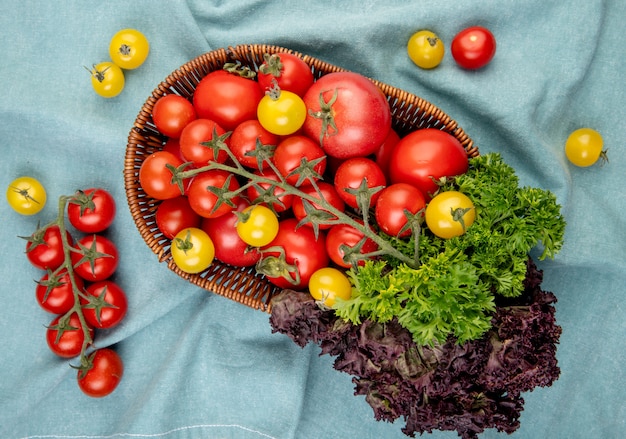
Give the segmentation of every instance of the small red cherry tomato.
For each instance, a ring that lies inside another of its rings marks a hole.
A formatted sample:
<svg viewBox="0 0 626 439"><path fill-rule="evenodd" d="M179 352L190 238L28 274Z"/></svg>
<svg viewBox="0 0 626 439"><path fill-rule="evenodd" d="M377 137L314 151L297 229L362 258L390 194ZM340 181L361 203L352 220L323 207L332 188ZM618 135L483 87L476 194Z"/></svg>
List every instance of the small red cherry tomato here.
<svg viewBox="0 0 626 439"><path fill-rule="evenodd" d="M89 325L95 328L107 329L115 326L121 322L127 312L128 304L126 294L122 288L117 284L108 280L92 283L85 290L90 300L81 298L83 312L85 319Z"/></svg>
<svg viewBox="0 0 626 439"><path fill-rule="evenodd" d="M66 358L72 358L80 355L85 339L85 334L79 318L75 312L68 316L59 316L55 317L47 328L46 333L46 340L48 345L52 352L61 357ZM88 331L92 339L94 335L94 329L89 327Z"/></svg>
<svg viewBox="0 0 626 439"><path fill-rule="evenodd" d="M88 358L89 365L84 369L79 369L77 376L78 387L88 396L96 398L107 396L115 390L122 378L124 369L122 360L114 350L107 348L95 350Z"/></svg>
<svg viewBox="0 0 626 439"><path fill-rule="evenodd" d="M457 64L463 68L472 70L481 68L488 64L494 56L496 51L496 41L494 35L486 28L479 26L475 26L464 29L453 38L451 45L451 53Z"/></svg>
<svg viewBox="0 0 626 439"><path fill-rule="evenodd" d="M386 179L379 165L372 160L362 157L354 157L346 160L338 167L334 179L335 189L344 202L348 205L354 208L360 208L358 199L354 191L361 190L372 190L378 187L378 192L371 192L367 198L369 202L368 208L373 207L376 203L382 189L386 186ZM365 187L362 186L365 179Z"/></svg>
<svg viewBox="0 0 626 439"><path fill-rule="evenodd" d="M92 188L82 191L77 191L75 195L70 198L67 208L68 218L71 224L79 231L85 233L98 233L103 231L109 227L113 222L116 212L116 203L111 193L104 189L100 188Z"/></svg>
<svg viewBox="0 0 626 439"><path fill-rule="evenodd" d="M196 119L196 113L192 103L183 97L175 94L167 94L159 99L154 105L152 115L154 123L158 131L170 138L179 138L182 131L187 124Z"/></svg>
<svg viewBox="0 0 626 439"><path fill-rule="evenodd" d="M85 236L78 241L75 248L71 253L71 260L76 274L87 281L94 282L106 279L112 275L117 269L119 262L119 253L116 246L113 242L101 235L95 234Z"/></svg>

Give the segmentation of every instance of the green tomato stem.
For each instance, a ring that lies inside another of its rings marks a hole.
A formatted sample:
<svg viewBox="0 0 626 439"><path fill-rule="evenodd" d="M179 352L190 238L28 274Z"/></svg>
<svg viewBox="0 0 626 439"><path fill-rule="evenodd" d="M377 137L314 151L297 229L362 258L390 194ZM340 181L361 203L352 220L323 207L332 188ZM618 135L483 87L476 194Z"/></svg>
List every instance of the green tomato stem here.
<svg viewBox="0 0 626 439"><path fill-rule="evenodd" d="M59 270L65 268L72 284L72 289L74 297L74 306L63 316L69 316L75 312L78 316L84 336L84 340L81 348L80 359L81 366L86 360L86 351L93 341L88 325L84 316L83 310L81 305L80 298L85 296L76 285L76 277L71 258L72 247L69 242L67 235L67 229L65 223L65 212L68 201L71 197L63 195L59 197L57 219L50 225L57 225L60 231L64 254L64 261Z"/></svg>
<svg viewBox="0 0 626 439"><path fill-rule="evenodd" d="M178 175L174 175L175 179L184 179L192 177L200 173L211 170L222 170L232 173L256 183L264 183L282 189L285 195L290 194L316 204L336 217L335 223L348 225L354 228L373 241L379 248L379 254L391 256L405 263L410 267L415 268L419 267L419 261L413 258L407 256L398 250L388 241L373 231L368 225L368 220L363 224L333 206L329 203L321 196L321 192L315 181L311 180L311 183L320 197L318 198L304 192L298 188L288 183L285 179L272 163L269 164L279 177L279 181L254 174L241 165L230 151L229 148L225 148L228 154L235 164L234 166L216 162L212 162L202 167L180 172ZM364 219L368 212L363 212Z"/></svg>

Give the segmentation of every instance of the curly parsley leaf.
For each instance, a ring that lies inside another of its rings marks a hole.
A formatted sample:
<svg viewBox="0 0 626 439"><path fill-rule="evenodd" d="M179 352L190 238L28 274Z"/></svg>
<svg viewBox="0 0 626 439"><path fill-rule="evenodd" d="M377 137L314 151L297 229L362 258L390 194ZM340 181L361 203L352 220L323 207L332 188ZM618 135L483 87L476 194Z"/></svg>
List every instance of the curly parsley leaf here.
<svg viewBox="0 0 626 439"><path fill-rule="evenodd" d="M460 344L480 337L490 328L496 294L508 297L517 297L523 292L529 251L540 244L544 249L539 259L553 258L563 245L565 222L554 194L549 191L530 187L521 187L513 169L496 152L470 159L470 166L467 173L442 182L441 190L458 190L471 198L477 210L477 218L462 236L446 240L437 238L425 228L421 231L418 244L421 264L417 269L409 267L394 258L368 262L357 270L349 273L354 287L352 298L337 302L335 309L338 316L355 324L367 319L383 323L396 317L401 325L410 331L416 343L420 345L432 345L433 341L442 342L453 335ZM410 256L413 248L413 237L408 242L389 237L394 247Z"/></svg>

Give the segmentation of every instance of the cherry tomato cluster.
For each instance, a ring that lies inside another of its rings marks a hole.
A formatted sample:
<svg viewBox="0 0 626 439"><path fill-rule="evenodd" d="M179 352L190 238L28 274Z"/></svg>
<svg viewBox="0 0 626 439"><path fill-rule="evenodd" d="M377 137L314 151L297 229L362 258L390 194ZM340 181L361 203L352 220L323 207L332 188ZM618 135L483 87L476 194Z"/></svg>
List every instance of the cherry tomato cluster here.
<svg viewBox="0 0 626 439"><path fill-rule="evenodd" d="M149 43L144 34L137 30L133 29L122 29L115 34L112 38L109 45L109 55L112 61L107 61L92 65L91 69L87 68L91 75L92 86L95 92L101 96L107 98L111 98L117 96L123 89L125 85L125 78L123 70L130 70L135 69L144 63L149 53Z"/></svg>
<svg viewBox="0 0 626 439"><path fill-rule="evenodd" d="M437 180L467 172L468 158L465 149L455 137L438 129L419 129L401 138L391 125L392 117L387 98L370 79L352 72L332 72L315 79L309 66L294 54L282 53L266 56L257 73L234 63L201 78L190 100L177 94L165 94L154 105L152 115L154 125L165 137L163 147L145 158L139 171L139 183L148 196L159 201L155 215L156 224L165 237L170 238L172 258L181 270L190 273L202 272L216 259L234 266L252 266L279 288L306 289L325 306L332 306L336 297L349 298L351 289L345 270L362 265L366 259L388 253L410 264L418 263L392 246L390 237L416 237L424 221L434 234L444 238L461 235L474 219L473 204L461 193L447 193L446 198L439 196Z"/></svg>
<svg viewBox="0 0 626 439"><path fill-rule="evenodd" d="M123 371L122 361L116 352L108 348L96 349L88 355L87 350L93 347L95 332L100 329L109 329L119 324L126 314L128 306L126 292L110 278L118 268L119 256L117 246L102 234L113 222L117 210L113 196L103 188L92 188L78 191L70 196L62 196L59 201L59 213L56 220L38 229L26 239L26 256L30 263L45 272L37 283L35 294L37 302L44 311L56 315L47 327L46 334L47 344L53 353L64 358L80 358L77 378L80 389L89 396L98 397L104 396L113 391L121 379ZM65 225L65 213L71 226L82 235L76 240Z"/></svg>
<svg viewBox="0 0 626 439"><path fill-rule="evenodd" d="M496 41L494 35L487 28L480 26L473 26L464 29L453 37L450 47L451 53L455 61L460 67L470 70L480 69L489 63L495 54L496 50ZM443 59L445 52L444 42L431 30L420 30L410 37L407 44L407 51L410 58L418 67L425 69L431 69L437 67Z"/></svg>

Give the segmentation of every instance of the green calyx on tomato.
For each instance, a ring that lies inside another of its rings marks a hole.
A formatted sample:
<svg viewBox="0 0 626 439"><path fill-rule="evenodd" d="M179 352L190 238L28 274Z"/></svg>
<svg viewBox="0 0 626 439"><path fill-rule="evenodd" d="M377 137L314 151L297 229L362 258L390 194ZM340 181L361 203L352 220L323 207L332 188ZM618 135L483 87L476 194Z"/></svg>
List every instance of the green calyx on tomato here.
<svg viewBox="0 0 626 439"><path fill-rule="evenodd" d="M263 256L257 263L255 267L257 272L271 278L282 279L292 286L297 287L301 285L301 279L300 272L297 265L295 263L291 264L286 261L285 249L281 246L274 246L263 249L266 252L274 252L278 255Z"/></svg>
<svg viewBox="0 0 626 439"><path fill-rule="evenodd" d="M45 270L45 274L37 284L35 293L37 301L44 310L57 315L46 329L46 339L51 352L65 358L79 357L80 366L69 365L82 370L81 374L89 375L97 365L87 357L87 350L93 345L95 334L94 327L107 328L119 323L126 313L127 305L125 293L107 279L116 271L118 263L118 252L115 244L92 230L95 226L100 232L111 224L116 209L112 195L102 188L92 188L78 191L71 195L59 196L57 218L38 229L27 239L26 250L27 259L36 267ZM75 241L66 224L66 217L78 232L90 233ZM104 291L98 288L105 284ZM79 376L79 387L83 390Z"/></svg>
<svg viewBox="0 0 626 439"><path fill-rule="evenodd" d="M175 237L172 242L171 251L173 261L181 270L187 273L198 273L209 267L213 261L215 254L215 248L213 242L207 233L200 228L191 227L181 230Z"/></svg>
<svg viewBox="0 0 626 439"><path fill-rule="evenodd" d="M460 236L466 232L468 227L472 225L476 217L475 207L472 201L463 193L456 191L444 191L437 194L427 205L425 211L425 217L426 225L432 233L441 238L448 239L454 237Z"/></svg>

